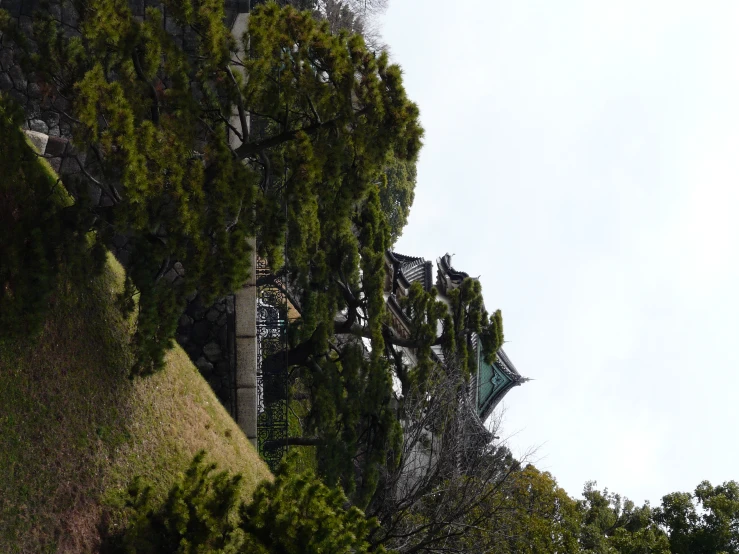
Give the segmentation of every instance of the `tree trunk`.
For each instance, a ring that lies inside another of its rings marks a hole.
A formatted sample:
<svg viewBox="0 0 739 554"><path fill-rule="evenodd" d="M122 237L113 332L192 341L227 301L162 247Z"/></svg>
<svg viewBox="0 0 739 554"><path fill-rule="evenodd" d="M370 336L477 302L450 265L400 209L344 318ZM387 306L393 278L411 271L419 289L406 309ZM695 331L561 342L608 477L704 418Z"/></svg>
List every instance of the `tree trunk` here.
<svg viewBox="0 0 739 554"><path fill-rule="evenodd" d="M348 117L337 117L335 118L321 122L315 122L310 125L299 129L284 131L271 137L252 143L244 143L235 150L237 157L242 160L257 154L265 150L293 140L297 137L301 131L311 136L322 129L333 127L342 128ZM366 107L355 112L352 117L360 116L369 112L369 108Z"/></svg>
<svg viewBox="0 0 739 554"><path fill-rule="evenodd" d="M268 138L256 142L250 143L245 142L235 150L237 157L242 160L254 155L265 150L293 140L297 137L299 132L304 132L309 135L311 135L324 128L338 124L339 119L333 119L328 121L319 123L314 123L306 127L299 129L283 132Z"/></svg>

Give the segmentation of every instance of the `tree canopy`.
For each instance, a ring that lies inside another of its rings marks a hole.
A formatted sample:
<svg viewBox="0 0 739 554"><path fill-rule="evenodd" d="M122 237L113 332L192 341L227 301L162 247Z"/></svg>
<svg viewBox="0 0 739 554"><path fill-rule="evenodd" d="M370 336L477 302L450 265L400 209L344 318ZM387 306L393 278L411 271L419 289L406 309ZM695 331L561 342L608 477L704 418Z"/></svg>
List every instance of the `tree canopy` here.
<svg viewBox="0 0 739 554"><path fill-rule="evenodd" d="M389 161L384 170L380 196L383 210L387 218L390 231L389 241L392 245L398 240L407 222L411 206L414 200L417 175L415 163L410 161L400 160L394 158Z"/></svg>
<svg viewBox="0 0 739 554"><path fill-rule="evenodd" d="M332 484L340 482L361 504L370 498L389 448L399 440L399 424L392 410L392 374L385 340L395 340L386 324L383 298L384 254L393 233L399 234L412 198L412 183L406 178L384 180L392 167L414 165L423 134L417 106L405 96L400 67L390 63L386 53L369 51L360 35L331 29L308 13L270 3L253 10L246 35L234 38L224 24L221 0L165 0L167 22L159 8L147 8L143 17L134 17L126 0L76 0L72 6L77 17L63 24L47 11L36 12L32 29L20 28L7 14L0 18L0 29L30 79L43 90L42 108L59 116L71 141L58 172L61 182L72 195L77 217L64 219L72 235L86 238L96 253L108 248L125 252L126 289L120 300L122 310L135 310L137 357L133 373L145 374L160 368L187 298L197 291L207 299L226 294L247 281L250 244L254 243L302 315L290 330L292 346L288 359L313 395L306 442L315 439L324 477ZM16 276L23 268L21 263L5 283L20 282ZM3 301L20 296L9 289L6 284ZM38 240L53 241L41 233Z"/></svg>
<svg viewBox="0 0 739 554"><path fill-rule="evenodd" d="M368 535L378 526L376 521L365 517L358 508L346 506L346 498L340 490L327 487L309 470L300 471L293 463L284 463L273 482L264 482L258 487L249 503L240 500L241 474L230 475L225 471L217 472L215 463L205 463L205 451L196 455L186 472L178 478L163 501L153 498L150 486L138 478L131 483L124 497L124 507L129 522L123 529L109 530L104 545L104 552L175 554L254 552L260 554L279 552L287 554L317 554L327 552L339 554L361 554L369 552ZM384 548L373 550L383 554Z"/></svg>
<svg viewBox="0 0 739 554"><path fill-rule="evenodd" d="M739 553L739 483L731 481L715 486L706 480L698 485L693 493L679 492L666 495L662 498L661 506L655 510L654 520L664 527L669 535L670 550L673 554L694 553Z"/></svg>
<svg viewBox="0 0 739 554"><path fill-rule="evenodd" d="M301 436L287 438L286 443L314 446L321 483L311 473L285 471L257 491L251 504L237 504L239 478L217 473L199 457L162 504L155 505L144 486L133 485L128 506L134 513L130 534L120 537L120 548L161 551L228 551L247 546L257 552L381 552L386 545L400 552L580 552L586 554L710 554L739 552L739 485L733 481L714 486L705 480L692 492L669 493L655 509L587 483L581 501L569 497L550 474L518 462L504 446L491 444L487 433L470 438L471 412L462 400L477 365L476 344L490 363L503 343L502 315L485 309L480 281L466 278L441 301L436 290L414 283L399 302L410 326L402 336L392 325L385 304L385 253L406 226L416 184L416 161L423 137L417 106L406 97L400 68L361 37L363 14L382 8L383 1L297 2L320 13L324 19L270 2L254 10L245 36L235 38L225 26L222 0L163 0L167 15L152 6L135 18L126 0L72 0L73 19L62 22L48 11L37 11L30 29L0 10L0 32L18 64L40 92L39 108L59 116L69 143L57 175L36 162L37 155L20 130L23 115L8 95L0 94L0 336L38 328L61 266L80 278L101 267L106 248L125 251L127 281L120 308L135 312L137 357L134 373L146 374L160 368L186 299L196 291L210 299L227 293L247 281L252 243L273 272L262 280L281 287L300 316L290 324L287 358L293 381L307 391L308 408ZM419 474L418 460L434 460ZM356 506L366 509L379 520L367 519ZM413 350L411 365L402 349Z"/></svg>
<svg viewBox="0 0 739 554"><path fill-rule="evenodd" d="M380 174L390 158L413 160L422 142L417 107L405 96L399 67L389 63L386 54L369 52L360 35L334 34L306 13L270 4L257 8L251 16L248 35L235 40L223 23L223 2L216 0L166 0L167 16L188 38L183 42L164 30L161 10L148 7L142 19L133 17L125 0L76 0L77 25L63 25L46 11L36 13L31 37L6 16L0 19L3 36L15 41L17 57L30 76L44 90L43 109L57 113L68 128L75 147L60 170L63 184L80 201L94 188L101 201L88 207L89 215L75 232L95 231L91 239L111 248L122 238L126 241L128 288L121 305L132 310L136 297L139 356L135 371L145 373L160 367L186 297L196 290L210 298L227 293L243 282L250 271L247 236L255 236L260 252L276 270L289 258L291 274L304 284L344 271L356 281L363 238L380 245L385 232L357 233L357 224L370 208ZM329 294L321 307L324 312L335 306ZM283 252L285 230L290 235Z"/></svg>

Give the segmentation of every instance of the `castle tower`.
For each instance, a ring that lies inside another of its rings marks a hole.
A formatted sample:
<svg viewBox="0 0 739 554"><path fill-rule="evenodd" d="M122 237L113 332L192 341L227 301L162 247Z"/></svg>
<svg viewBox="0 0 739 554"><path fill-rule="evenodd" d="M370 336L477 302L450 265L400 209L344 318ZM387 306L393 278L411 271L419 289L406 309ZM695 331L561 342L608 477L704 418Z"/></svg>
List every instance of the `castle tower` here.
<svg viewBox="0 0 739 554"><path fill-rule="evenodd" d="M452 268L451 257L448 253L437 259L437 276L435 284L432 279L433 271L433 263L421 257L413 257L387 251L385 257L386 261L387 277L385 288L387 308L390 314L395 332L400 336L407 337L410 332L410 320L401 307L399 300L408 294L411 284L418 282L426 291L430 291L432 287L436 287L439 300L448 304L448 293L457 288L470 275ZM479 339L475 336L473 340L477 361L477 370L470 380L470 395L471 405L475 407L477 417L482 428L495 408L512 389L529 380L520 374L502 348L497 353L496 358L492 364L485 363ZM440 347L433 347L434 354L439 362L443 362L443 353ZM415 360L413 352L408 349L403 353L411 364Z"/></svg>

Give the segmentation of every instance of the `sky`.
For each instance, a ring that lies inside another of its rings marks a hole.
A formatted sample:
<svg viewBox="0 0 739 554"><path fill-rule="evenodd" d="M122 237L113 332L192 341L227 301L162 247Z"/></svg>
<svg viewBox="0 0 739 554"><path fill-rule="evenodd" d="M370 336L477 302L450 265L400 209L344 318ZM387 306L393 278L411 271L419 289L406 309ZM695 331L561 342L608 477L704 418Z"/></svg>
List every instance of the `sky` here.
<svg viewBox="0 0 739 554"><path fill-rule="evenodd" d="M539 469L550 471L571 495L578 497L588 479L641 503L647 499L655 506L666 493L693 490L704 479L716 484L739 476L739 348L739 2L539 2L391 0L381 28L394 62L401 64L408 96L418 103L426 133L419 163L415 202L397 252L433 259L452 252L454 267L480 277L487 309L502 309L507 353L521 374L536 379L510 391L504 402L503 436L516 455L529 453Z"/></svg>

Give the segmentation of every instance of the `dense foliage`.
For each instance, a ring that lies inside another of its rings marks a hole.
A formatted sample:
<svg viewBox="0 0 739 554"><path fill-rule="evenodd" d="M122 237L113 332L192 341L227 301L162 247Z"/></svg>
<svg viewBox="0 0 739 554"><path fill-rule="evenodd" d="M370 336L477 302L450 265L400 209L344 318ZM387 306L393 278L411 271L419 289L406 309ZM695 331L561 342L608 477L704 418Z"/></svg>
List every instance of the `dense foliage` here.
<svg viewBox="0 0 739 554"><path fill-rule="evenodd" d="M73 195L82 217L69 222L72 235L88 235L98 250L124 243L127 285L120 304L124 310L136 310L136 373L145 374L160 368L186 299L196 290L207 299L230 292L247 278L252 243L288 287L302 316L290 331L295 347L289 359L312 396L305 440L318 444L321 472L330 484L340 483L362 505L370 499L389 450L399 441L399 423L391 408L392 374L385 343L389 336L383 304L384 252L406 221L414 184L412 173L422 136L417 107L406 98L399 66L389 63L386 53L369 51L360 35L331 31L328 21L318 22L310 13L268 3L251 13L248 36L233 38L223 24L223 3L218 0L166 0L168 29L173 22L187 38L183 42L165 30L161 10L149 7L143 18L133 18L126 0L78 0L72 3L79 21L70 28L43 11L36 14L31 36L4 17L0 31L15 41L16 55L30 76L44 91L43 109L57 113L72 137L74 163L61 165L61 182ZM342 311L349 314L338 331L334 319ZM371 341L369 356L361 338Z"/></svg>
<svg viewBox="0 0 739 554"><path fill-rule="evenodd" d="M162 11L150 7L142 19L133 17L125 0L74 0L78 23L69 29L43 11L34 17L32 43L0 9L0 33L15 45L18 60L43 92L43 109L58 113L72 137L74 164L64 164L58 177L45 169L19 129L23 116L7 96L0 95L0 325L3 334L30 333L41 324L61 267L72 276L100 269L106 248L125 241L127 281L120 307L136 311L136 372L144 374L160 368L186 298L196 291L209 298L231 291L248 277L251 243L274 271L263 280L281 288L300 317L290 324L288 361L294 386L307 394L302 435L288 438L285 443L313 447L322 484L312 473L285 468L272 483L263 483L250 504L239 503L239 477L217 472L199 456L161 504L141 482L132 483L127 506L132 525L109 541L108 549L126 552L369 552L391 548L400 552L565 552L589 554L700 553L739 552L739 485L701 483L693 493L669 493L655 509L587 484L581 501L570 498L551 475L518 463L504 447L490 445L490 435L471 439L465 434L469 420L460 400L476 367L475 336L488 363L503 343L502 314L486 312L479 280L466 279L448 293L448 305L415 283L401 302L411 326L403 337L394 330L385 309L385 251L401 235L414 196L416 159L422 138L418 109L405 95L400 68L367 46L361 36L336 29L355 27L355 13L339 5L336 21L319 22L309 13L267 4L252 13L248 35L234 39L224 25L221 0L164 0L169 16L189 39L182 42L164 30ZM436 456L425 474L415 467L421 448ZM454 367L440 368L431 351L438 346ZM265 392L265 402L286 402L285 398ZM414 364L401 354L403 347L414 350ZM369 519L352 504L369 510L378 520ZM263 360L266 368L285 353ZM427 438L430 429L441 442Z"/></svg>
<svg viewBox="0 0 739 554"><path fill-rule="evenodd" d="M77 0L73 5L80 19L72 32L44 11L35 15L33 48L9 17L0 18L0 32L15 40L19 60L44 91L44 109L58 113L74 139L77 173L62 171L62 183L81 201L93 187L102 201L88 208L90 215L73 232L96 231L95 239L108 246L126 238L128 287L121 304L129 310L137 306L138 361L134 371L144 374L160 367L187 296L197 290L207 298L225 294L244 282L249 271L249 236L255 236L261 253L278 270L287 254L294 277L304 283L347 269L356 277L364 235L354 231L368 204L388 159L414 160L422 137L417 107L406 98L399 68L389 63L386 55L369 52L359 35L334 34L307 14L269 4L252 13L248 36L235 40L223 23L223 2L215 0L167 0L167 15L189 38L183 42L164 31L161 10L149 7L143 20L134 19L125 0ZM322 305L324 314L334 306L329 297ZM372 234L373 250L385 244ZM282 251L286 229L290 236L286 253Z"/></svg>
<svg viewBox="0 0 739 554"><path fill-rule="evenodd" d="M285 464L273 482L262 482L248 504L239 500L240 475L231 476L226 472L216 472L216 465L204 463L205 452L200 452L194 459L185 474L174 484L163 503L152 499L151 488L137 478L129 488L125 505L129 523L126 528L108 536L103 550L112 553L148 553L177 554L249 552L263 554L278 552L286 554L316 554L328 552L339 554L360 554L368 552L367 536L378 525L355 507L346 508L346 498L340 490L328 488L309 471L298 471L294 465ZM382 547L374 552L385 552Z"/></svg>
<svg viewBox="0 0 739 554"><path fill-rule="evenodd" d="M394 244L398 239L407 223L410 210L415 194L415 188L417 176L415 163L403 160L391 159L383 171L380 197L383 211L386 215L388 222L390 234L389 239L390 244Z"/></svg>
<svg viewBox="0 0 739 554"><path fill-rule="evenodd" d="M406 495L408 489L396 488L392 512L373 519L351 505L340 489L326 487L311 471L299 470L294 459L282 466L274 481L261 483L249 504L240 500L240 476L216 471L216 465L206 463L201 451L162 502L152 498L150 487L137 478L124 496L128 526L106 536L103 552L177 553L218 552L350 553L385 552L386 547L398 553L425 552L573 554L628 554L735 553L739 551L736 533L739 517L736 492L739 487L734 481L715 486L703 481L693 493L675 493L664 496L660 507L639 506L617 494L596 489L594 483L586 484L581 501L572 499L548 472L541 472L532 465L521 466L505 448L488 451L473 471L442 476L435 485L425 481L423 495Z"/></svg>
<svg viewBox="0 0 739 554"><path fill-rule="evenodd" d="M57 290L57 279L62 265L73 278L100 271L104 257L104 249L83 231L89 224L89 215L81 205L73 202L51 170L39 163L37 155L19 129L24 116L7 98L0 96L0 216L0 337L21 336L34 332L42 321L53 291Z"/></svg>

